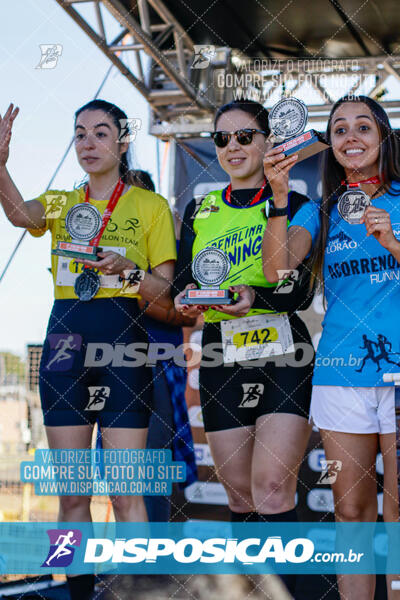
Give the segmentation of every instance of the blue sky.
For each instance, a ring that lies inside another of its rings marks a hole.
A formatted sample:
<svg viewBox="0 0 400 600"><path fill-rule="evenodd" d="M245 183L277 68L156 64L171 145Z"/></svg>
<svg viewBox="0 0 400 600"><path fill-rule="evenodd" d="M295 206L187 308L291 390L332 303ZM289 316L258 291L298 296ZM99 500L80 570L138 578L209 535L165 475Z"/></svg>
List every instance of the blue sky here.
<svg viewBox="0 0 400 600"><path fill-rule="evenodd" d="M76 109L93 98L109 67L110 63L97 47L54 0L14 0L13 3L2 2L0 25L0 78L1 82L0 113L3 114L11 101L21 108L15 123L8 168L24 199L32 199L44 191L71 138L73 130L73 115ZM44 338L45 330L53 299L52 281L47 269L50 263L50 237L47 233L43 238L35 239L27 234L11 267L0 285L0 350L10 350L24 356L26 343L40 343ZM156 140L147 133L149 110L147 103L117 70L113 70L100 96L119 105L129 117L142 119L142 125L135 142L139 149L133 152L134 166L148 170L156 179ZM0 209L0 272L23 231L11 226ZM84 176L72 149L52 187L56 189L69 189ZM41 56L39 44L61 44L64 48L55 69L36 69ZM111 22L110 37L119 34L119 29ZM80 11L92 14L88 6L81 4ZM161 156L164 144L160 143Z"/></svg>

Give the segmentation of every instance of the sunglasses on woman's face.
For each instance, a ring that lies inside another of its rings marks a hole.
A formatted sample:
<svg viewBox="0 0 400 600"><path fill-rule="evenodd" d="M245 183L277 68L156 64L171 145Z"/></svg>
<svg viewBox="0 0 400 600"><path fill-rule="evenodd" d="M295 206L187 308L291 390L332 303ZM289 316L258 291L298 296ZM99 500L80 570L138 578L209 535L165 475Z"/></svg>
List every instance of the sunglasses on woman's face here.
<svg viewBox="0 0 400 600"><path fill-rule="evenodd" d="M222 148L226 147L229 143L233 134L240 145L248 145L252 143L254 135L257 133L259 133L266 135L268 134L264 131L255 129L240 129L234 132L221 131L217 131L212 133L212 137L214 142L217 147Z"/></svg>

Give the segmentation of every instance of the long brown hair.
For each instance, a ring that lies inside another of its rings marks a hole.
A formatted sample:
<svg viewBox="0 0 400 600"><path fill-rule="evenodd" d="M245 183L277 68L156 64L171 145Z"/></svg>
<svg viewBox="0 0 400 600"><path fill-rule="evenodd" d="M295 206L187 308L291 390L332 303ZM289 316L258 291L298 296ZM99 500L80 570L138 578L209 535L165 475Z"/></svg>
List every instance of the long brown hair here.
<svg viewBox="0 0 400 600"><path fill-rule="evenodd" d="M312 250L309 261L311 272L311 285L317 284L323 289L323 273L324 255L327 242L330 220L330 214L333 207L337 202L338 197L345 191L346 187L342 183L345 179L345 169L337 162L331 146L323 153L322 162L322 199L319 211L320 228L318 236ZM326 141L331 144L331 124L334 113L340 105L349 102L360 102L366 104L370 109L377 125L380 137L379 174L384 190L388 192L392 181L400 181L400 146L399 141L391 127L387 114L380 104L366 96L344 96L335 103L331 111L328 121L326 133Z"/></svg>

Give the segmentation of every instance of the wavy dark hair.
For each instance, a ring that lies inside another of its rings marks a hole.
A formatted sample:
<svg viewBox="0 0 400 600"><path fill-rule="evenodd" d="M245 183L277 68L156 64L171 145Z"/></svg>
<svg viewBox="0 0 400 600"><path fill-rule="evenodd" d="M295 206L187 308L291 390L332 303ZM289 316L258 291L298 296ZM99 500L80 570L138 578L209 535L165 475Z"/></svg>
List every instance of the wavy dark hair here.
<svg viewBox="0 0 400 600"><path fill-rule="evenodd" d="M311 270L311 285L317 284L323 289L323 273L324 255L328 237L330 213L338 198L347 189L342 183L345 179L345 169L337 162L331 146L322 154L322 200L319 211L320 227L318 236L311 253L308 266ZM367 105L370 109L377 125L380 138L379 173L384 189L388 192L392 181L400 181L400 143L390 124L387 114L380 104L367 96L344 96L335 103L331 111L328 121L326 133L326 141L331 144L331 128L332 118L339 106L349 102L359 102Z"/></svg>
<svg viewBox="0 0 400 600"><path fill-rule="evenodd" d="M269 135L270 131L268 119L268 111L263 105L255 101L249 100L235 100L218 108L214 120L214 129L216 129L218 119L225 113L235 110L239 110L248 114L253 117L260 129L266 132L267 136Z"/></svg>
<svg viewBox="0 0 400 600"><path fill-rule="evenodd" d="M117 128L120 135L121 131L121 120L123 119L127 120L127 116L125 112L114 104L100 99L96 99L89 102L78 109L75 113L75 126L78 117L83 112L87 110L91 111L100 110L109 115ZM125 184L131 185L135 185L135 171L130 168L128 157L128 150L121 155L119 169L120 177Z"/></svg>

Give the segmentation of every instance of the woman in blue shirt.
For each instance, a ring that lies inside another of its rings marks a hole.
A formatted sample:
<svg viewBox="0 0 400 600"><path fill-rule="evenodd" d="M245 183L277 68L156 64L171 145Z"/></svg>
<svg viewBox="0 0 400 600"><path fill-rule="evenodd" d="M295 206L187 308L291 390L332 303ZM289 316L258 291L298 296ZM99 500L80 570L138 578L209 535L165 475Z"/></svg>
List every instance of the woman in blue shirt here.
<svg viewBox="0 0 400 600"><path fill-rule="evenodd" d="M394 398L394 387L383 380L383 373L400 371L400 320L396 316L400 303L400 201L400 154L399 145L385 112L379 104L367 97L343 97L332 108L327 127L327 138L331 146L324 154L322 171L323 197L320 202L309 202L300 209L287 230L285 217L280 216L269 219L263 242L264 273L268 281L277 281L277 269L294 269L308 255L313 277L323 287L327 304L322 333L316 357L310 415L321 433L327 460L341 460L342 467L333 486L336 520L348 522L375 521L377 517L377 495L375 463L379 444L384 464L384 490L383 513L385 521L398 521L398 503ZM288 174L297 157L288 158L271 148L264 158L265 171L272 187L276 206L282 208L287 205ZM341 598L348 600L373 599L375 580L373 575L347 575L338 578ZM363 213L362 205L368 206Z"/></svg>

